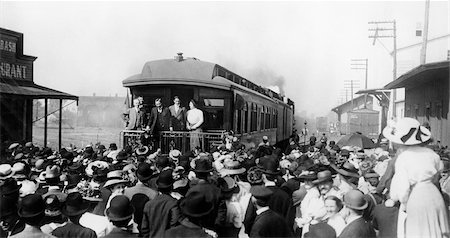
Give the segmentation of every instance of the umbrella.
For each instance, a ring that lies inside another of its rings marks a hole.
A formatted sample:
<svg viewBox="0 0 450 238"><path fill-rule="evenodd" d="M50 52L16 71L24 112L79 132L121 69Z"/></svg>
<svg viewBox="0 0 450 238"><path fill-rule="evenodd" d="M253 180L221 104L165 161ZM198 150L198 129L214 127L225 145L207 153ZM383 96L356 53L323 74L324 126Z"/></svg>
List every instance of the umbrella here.
<svg viewBox="0 0 450 238"><path fill-rule="evenodd" d="M365 136L360 133L353 133L353 134L342 137L337 143L340 147L347 146L355 146L360 148L367 149L375 148L376 146L373 141L369 138Z"/></svg>

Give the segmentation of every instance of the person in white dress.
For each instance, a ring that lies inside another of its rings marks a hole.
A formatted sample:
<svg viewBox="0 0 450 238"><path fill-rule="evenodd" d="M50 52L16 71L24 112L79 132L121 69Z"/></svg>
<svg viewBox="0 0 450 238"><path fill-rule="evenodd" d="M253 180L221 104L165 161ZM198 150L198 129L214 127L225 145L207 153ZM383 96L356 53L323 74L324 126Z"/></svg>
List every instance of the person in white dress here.
<svg viewBox="0 0 450 238"><path fill-rule="evenodd" d="M186 127L189 132L190 130L190 147L193 152L197 147L200 147L200 137L199 135L202 131L201 125L202 127L204 120L203 112L199 109L197 107L197 103L192 98L189 103L190 110L187 111L186 116L187 114L187 118Z"/></svg>

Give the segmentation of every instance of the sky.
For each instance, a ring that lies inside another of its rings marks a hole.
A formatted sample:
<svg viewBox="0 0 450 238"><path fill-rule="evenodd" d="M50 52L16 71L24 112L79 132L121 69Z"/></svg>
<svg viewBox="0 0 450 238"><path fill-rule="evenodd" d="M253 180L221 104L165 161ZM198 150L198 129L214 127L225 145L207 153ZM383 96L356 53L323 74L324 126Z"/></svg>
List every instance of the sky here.
<svg viewBox="0 0 450 238"><path fill-rule="evenodd" d="M79 96L95 95L102 96L126 95L126 90L122 85L122 81L132 75L140 73L145 62L153 60L173 58L177 52L183 52L185 57L191 57L218 64L256 83L266 87L278 86L284 94L296 103L296 111L318 116L328 114L332 108L350 98L349 80L357 81L360 89L364 88L365 70L351 70L351 59L368 59L368 88L380 88L393 80L393 62L390 53L393 49L393 38L383 38L373 43L368 28L376 28L368 21L396 21L397 31L397 49L420 42L422 38L415 35L415 30L424 25L425 1L261 1L213 1L166 1L162 2L150 1L77 1L2 1L0 3L0 27L24 33L24 54L38 57L34 64L34 83ZM449 1L431 1L428 39L449 34ZM398 76L419 64L420 46L398 51ZM445 60L449 46L449 38L428 43L427 62ZM378 26L392 28L391 23Z"/></svg>

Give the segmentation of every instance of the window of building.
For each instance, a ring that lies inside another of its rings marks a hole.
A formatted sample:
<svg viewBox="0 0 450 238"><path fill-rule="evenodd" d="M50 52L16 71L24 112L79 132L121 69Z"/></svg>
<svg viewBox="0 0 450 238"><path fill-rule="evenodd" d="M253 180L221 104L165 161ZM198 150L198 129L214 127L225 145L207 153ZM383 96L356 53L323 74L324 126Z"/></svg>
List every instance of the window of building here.
<svg viewBox="0 0 450 238"><path fill-rule="evenodd" d="M257 105L253 103L251 109L250 122L251 120L250 124L251 128L250 129L251 132L257 131L257 115L258 117L257 110Z"/></svg>
<svg viewBox="0 0 450 238"><path fill-rule="evenodd" d="M249 116L248 103L245 103L244 105L243 114L244 112L243 127L243 131L244 133L248 133L249 132L248 128Z"/></svg>
<svg viewBox="0 0 450 238"><path fill-rule="evenodd" d="M237 110L237 118L236 133L241 134L242 132L242 112L244 111L240 110Z"/></svg>

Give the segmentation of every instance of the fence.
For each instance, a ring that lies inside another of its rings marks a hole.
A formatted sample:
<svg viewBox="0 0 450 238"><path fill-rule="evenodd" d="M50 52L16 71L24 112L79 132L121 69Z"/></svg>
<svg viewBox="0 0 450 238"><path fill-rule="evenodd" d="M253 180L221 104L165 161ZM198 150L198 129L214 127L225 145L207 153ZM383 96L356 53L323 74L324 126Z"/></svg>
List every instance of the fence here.
<svg viewBox="0 0 450 238"><path fill-rule="evenodd" d="M222 143L222 139L224 135L224 131L213 131L194 133L182 131L162 131L160 134L159 140L153 140L159 144L155 147L161 149L162 154L168 154L170 150L174 149L178 149L183 153L190 151L190 143L191 137L200 140L200 146L202 151L211 151L212 147L216 147ZM142 145L141 138L144 132L139 130L122 130L120 136L122 143L123 147L127 146L131 146L135 148ZM154 147L154 141L148 147Z"/></svg>

